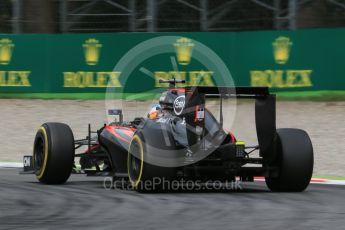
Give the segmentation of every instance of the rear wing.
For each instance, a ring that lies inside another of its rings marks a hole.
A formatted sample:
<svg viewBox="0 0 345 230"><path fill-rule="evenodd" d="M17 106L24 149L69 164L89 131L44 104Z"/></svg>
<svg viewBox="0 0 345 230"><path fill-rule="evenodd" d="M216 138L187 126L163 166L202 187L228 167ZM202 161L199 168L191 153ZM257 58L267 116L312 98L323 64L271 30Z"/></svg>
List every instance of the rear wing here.
<svg viewBox="0 0 345 230"><path fill-rule="evenodd" d="M198 86L196 87L185 87L186 91L196 92L197 93L201 95L204 95L209 98L227 97L248 98L259 98L266 97L270 95L268 87L210 87Z"/></svg>
<svg viewBox="0 0 345 230"><path fill-rule="evenodd" d="M276 137L276 98L274 94L270 94L268 87L208 87L199 86L195 87L185 87L186 96L186 122L191 127L195 127L199 124L195 124L194 119L195 114L192 112L199 109L200 105L205 105L207 98L220 98L220 120L219 122L222 128L223 123L222 104L222 98L250 98L255 99L255 115L256 129L259 146L260 156L264 157L265 161L270 162L274 160L275 155L275 147L274 145ZM191 145L198 139L193 132L187 130L188 138Z"/></svg>

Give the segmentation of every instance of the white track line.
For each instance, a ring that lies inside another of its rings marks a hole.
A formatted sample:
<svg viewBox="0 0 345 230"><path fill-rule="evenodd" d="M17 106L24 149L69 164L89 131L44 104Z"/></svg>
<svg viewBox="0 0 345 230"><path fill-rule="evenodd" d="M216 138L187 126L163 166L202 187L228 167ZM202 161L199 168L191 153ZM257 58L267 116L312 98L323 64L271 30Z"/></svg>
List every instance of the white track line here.
<svg viewBox="0 0 345 230"><path fill-rule="evenodd" d="M321 184L338 185L345 185L345 180L331 180L315 178L312 178L311 183L314 184ZM23 163L21 162L0 162L0 168L21 168L23 167ZM255 181L264 181L264 178L262 177L255 177Z"/></svg>
<svg viewBox="0 0 345 230"><path fill-rule="evenodd" d="M0 162L0 168L21 168L23 167L23 163L21 162Z"/></svg>
<svg viewBox="0 0 345 230"><path fill-rule="evenodd" d="M321 184L338 185L345 185L345 180L331 180L315 178L312 178L310 183L313 184ZM258 178L253 179L256 181L261 181L261 182L265 181L265 179L260 177Z"/></svg>

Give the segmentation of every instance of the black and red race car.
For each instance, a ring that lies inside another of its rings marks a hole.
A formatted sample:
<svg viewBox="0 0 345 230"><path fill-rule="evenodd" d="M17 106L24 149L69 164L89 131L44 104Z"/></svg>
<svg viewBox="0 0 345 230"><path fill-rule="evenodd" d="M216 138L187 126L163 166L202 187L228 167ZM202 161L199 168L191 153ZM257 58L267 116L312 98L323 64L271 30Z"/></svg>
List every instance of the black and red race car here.
<svg viewBox="0 0 345 230"><path fill-rule="evenodd" d="M111 115L119 115L119 121L105 125L95 132L91 131L90 124L88 136L84 139L75 140L72 131L68 125L60 123L45 123L38 129L34 142L33 156L24 156L24 171L32 171L40 182L48 184L62 184L66 182L72 172L85 173L89 175L112 176L114 180L127 179L134 189L138 191L146 191L153 188L145 186L158 181L162 184L155 184L154 189L162 189L164 182L185 179L203 181L215 180L222 181L233 181L239 178L243 181L253 181L254 176L264 176L268 187L273 191L304 191L309 184L313 170L313 150L311 141L306 132L299 129L276 129L275 95L270 94L267 87L176 87L182 80L171 79L160 81L169 84L169 88L161 94L158 105L152 117L138 118L128 122L123 121L122 111L115 109L109 111ZM223 129L222 99L235 97L240 98L255 98L255 115L258 146L247 146L241 141L236 140L235 136ZM220 114L217 119L205 106L206 102L210 97L220 101ZM253 151L259 151L259 157L249 157ZM82 147L87 147L86 151L79 153L74 153ZM76 167L75 158L79 158L80 168Z"/></svg>

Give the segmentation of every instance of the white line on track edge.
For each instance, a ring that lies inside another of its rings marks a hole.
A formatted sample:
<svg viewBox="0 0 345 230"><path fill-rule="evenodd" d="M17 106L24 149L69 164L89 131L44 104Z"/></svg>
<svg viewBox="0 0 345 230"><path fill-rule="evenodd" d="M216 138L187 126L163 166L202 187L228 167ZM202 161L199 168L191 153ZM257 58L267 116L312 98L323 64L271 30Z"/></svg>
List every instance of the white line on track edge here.
<svg viewBox="0 0 345 230"><path fill-rule="evenodd" d="M345 185L345 180L331 180L315 178L312 178L311 183L314 184L321 184L338 185ZM19 162L0 162L0 168L21 168L23 167L23 163ZM264 179L262 178L255 178L255 181L264 181Z"/></svg>

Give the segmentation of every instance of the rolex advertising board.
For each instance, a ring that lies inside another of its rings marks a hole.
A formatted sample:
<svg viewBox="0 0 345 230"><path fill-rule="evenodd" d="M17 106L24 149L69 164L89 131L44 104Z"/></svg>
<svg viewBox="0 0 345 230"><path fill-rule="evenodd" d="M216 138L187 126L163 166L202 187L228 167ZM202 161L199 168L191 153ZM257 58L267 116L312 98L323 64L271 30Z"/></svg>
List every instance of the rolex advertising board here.
<svg viewBox="0 0 345 230"><path fill-rule="evenodd" d="M276 91L291 91L328 90L345 90L345 70L344 66L345 54L345 44L344 46L345 33L345 29L316 29L314 30L302 30L293 32L289 31L281 32L257 32L251 36L249 32L241 33L241 42L238 42L236 54L241 63L239 64L240 68L234 71L238 76L246 76L251 86L267 86Z"/></svg>
<svg viewBox="0 0 345 230"><path fill-rule="evenodd" d="M0 34L0 92L86 92L104 92L108 88L117 89L121 92L154 92L158 88L166 86L159 83L159 79L177 78L186 80L186 85L223 86L268 86L274 91L345 90L345 29L314 29L312 30L282 31L191 33L118 33L51 35L10 35Z"/></svg>
<svg viewBox="0 0 345 230"><path fill-rule="evenodd" d="M49 59L46 58L45 53L47 52L46 47L47 40L45 36L36 35L20 36L6 36L0 35L0 92L34 92L49 91L49 89L51 82L46 76L47 72L47 68L49 68Z"/></svg>

